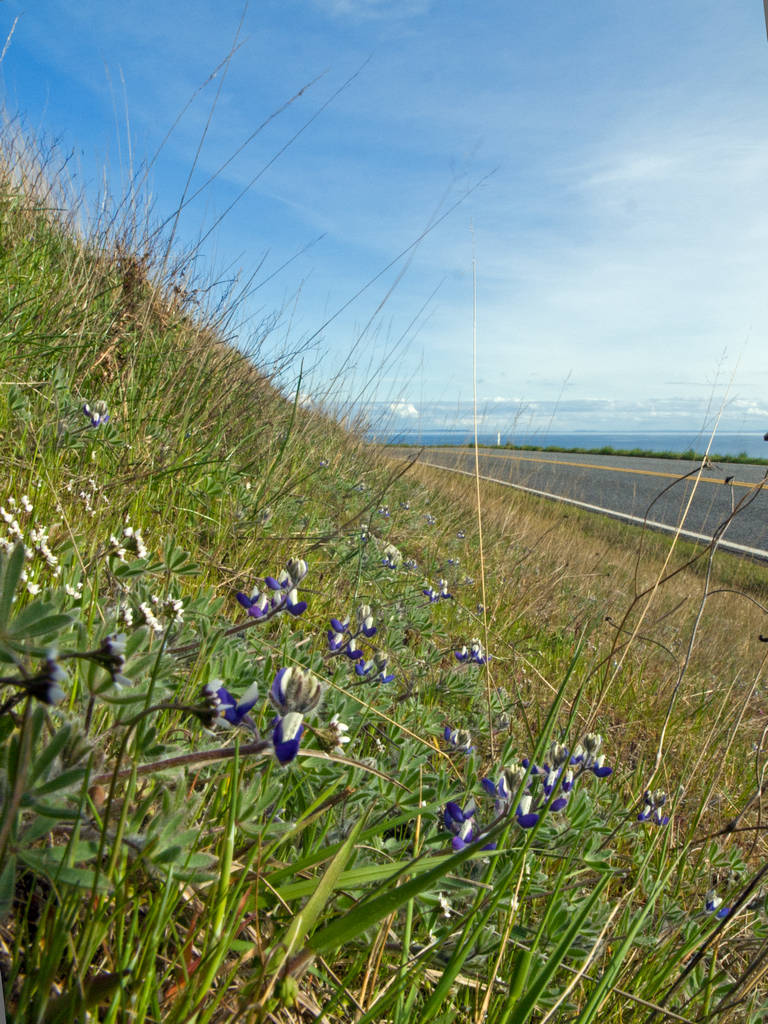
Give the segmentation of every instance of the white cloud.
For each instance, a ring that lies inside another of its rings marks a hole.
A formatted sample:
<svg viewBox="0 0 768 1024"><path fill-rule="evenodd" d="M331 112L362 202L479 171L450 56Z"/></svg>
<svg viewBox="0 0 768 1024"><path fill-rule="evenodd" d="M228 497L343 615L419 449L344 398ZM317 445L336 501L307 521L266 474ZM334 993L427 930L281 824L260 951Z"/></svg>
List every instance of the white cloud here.
<svg viewBox="0 0 768 1024"><path fill-rule="evenodd" d="M397 416L409 418L418 417L419 413L417 408L411 403L401 400L389 404L389 412Z"/></svg>

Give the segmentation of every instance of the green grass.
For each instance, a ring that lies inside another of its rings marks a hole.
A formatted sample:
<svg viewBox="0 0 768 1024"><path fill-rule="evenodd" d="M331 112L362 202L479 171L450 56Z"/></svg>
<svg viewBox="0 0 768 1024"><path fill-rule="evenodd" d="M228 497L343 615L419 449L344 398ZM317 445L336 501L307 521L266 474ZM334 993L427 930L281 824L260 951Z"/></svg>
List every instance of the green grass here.
<svg viewBox="0 0 768 1024"><path fill-rule="evenodd" d="M9 1017L18 1022L479 1021L761 1020L766 1016L762 820L764 577L717 553L626 531L484 484L482 564L474 485L389 459L320 411L298 406L300 375L278 389L272 371L227 343L226 318L205 312L164 267L162 243L114 213L78 234L72 204L20 140L6 132L0 171L0 279L4 341L0 349L0 436L7 470L0 502L0 964ZM563 773L549 787L522 760L539 765L597 733L612 774L579 766L564 808ZM261 589L288 564L298 587L290 605L253 618L235 595ZM328 643L330 617L349 618L369 674ZM222 687L251 706L230 729L206 695ZM276 758L276 716L288 740L303 725L298 756ZM647 789L669 794L655 810L668 824L638 821ZM486 663L460 662L453 653L476 642L491 655ZM81 408L104 401L110 422L93 427ZM712 888L733 911L721 920L704 908ZM470 800L481 842L461 844ZM271 700L272 681L283 667L299 673ZM457 747L445 738L445 727L469 731Z"/></svg>

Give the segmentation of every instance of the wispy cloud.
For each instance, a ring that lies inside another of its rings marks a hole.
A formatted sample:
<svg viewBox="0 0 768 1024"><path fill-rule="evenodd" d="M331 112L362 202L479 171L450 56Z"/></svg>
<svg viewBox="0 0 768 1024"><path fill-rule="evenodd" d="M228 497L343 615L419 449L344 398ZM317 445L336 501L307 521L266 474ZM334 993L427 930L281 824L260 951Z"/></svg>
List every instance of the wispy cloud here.
<svg viewBox="0 0 768 1024"><path fill-rule="evenodd" d="M428 12L432 6L432 0L313 0L316 6L335 17L343 17L357 20L374 19L397 19L410 18L422 15Z"/></svg>

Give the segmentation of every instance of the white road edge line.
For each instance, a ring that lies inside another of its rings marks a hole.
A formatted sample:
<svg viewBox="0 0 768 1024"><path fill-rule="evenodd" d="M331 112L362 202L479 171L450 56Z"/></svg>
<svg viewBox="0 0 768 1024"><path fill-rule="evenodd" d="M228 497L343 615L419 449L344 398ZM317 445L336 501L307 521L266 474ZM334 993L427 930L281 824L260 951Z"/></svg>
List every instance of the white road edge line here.
<svg viewBox="0 0 768 1024"><path fill-rule="evenodd" d="M713 537L668 525L663 523L576 500L492 477L480 475L482 480L513 488L523 492L550 499L622 520L631 523L674 534L678 533L685 538L712 543ZM718 547L740 554L763 560L768 560L768 551L747 546L725 540L718 540ZM472 477L476 476L473 472L457 469L419 460L424 465Z"/></svg>

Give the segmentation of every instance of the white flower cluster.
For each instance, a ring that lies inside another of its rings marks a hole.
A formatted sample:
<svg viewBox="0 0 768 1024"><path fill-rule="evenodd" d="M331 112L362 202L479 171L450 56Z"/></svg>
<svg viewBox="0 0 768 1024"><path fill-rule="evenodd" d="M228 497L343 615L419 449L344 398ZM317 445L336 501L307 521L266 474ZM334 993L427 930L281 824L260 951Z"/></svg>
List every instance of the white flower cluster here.
<svg viewBox="0 0 768 1024"><path fill-rule="evenodd" d="M28 496L24 494L18 502L13 496L9 496L6 502L7 508L0 505L0 516L7 528L7 535L0 534L0 549L9 554L20 541L24 546L25 559L31 563L37 558L45 562L45 567L37 566L24 567L19 578L26 586L27 592L34 596L40 593L43 585L36 580L36 569L48 568L55 579L60 577L62 570L59 560L53 553L48 542L51 527L35 526L29 527L29 522L22 527L17 516L30 517L34 507Z"/></svg>
<svg viewBox="0 0 768 1024"><path fill-rule="evenodd" d="M77 496L83 503L86 511L91 517L95 517L97 509L96 506L100 504L110 504L101 492L101 489L95 478L89 477L87 481L88 489L84 487L77 491ZM65 489L67 493L72 494L75 492L75 483L71 481L67 484ZM61 505L57 510L62 511Z"/></svg>
<svg viewBox="0 0 768 1024"><path fill-rule="evenodd" d="M139 608L143 615L147 625L154 631L163 631L163 622L158 618L158 614L164 615L168 622L168 626L183 623L184 608L182 600L177 598L161 598L156 595L152 595L149 602L140 602ZM130 623L124 611L121 619L128 625L132 624L132 615Z"/></svg>
<svg viewBox="0 0 768 1024"><path fill-rule="evenodd" d="M119 538L115 534L110 535L109 542L111 546L114 550L111 553L115 554L121 562L125 562L129 551L139 559L143 559L147 557L148 552L140 530L133 527L128 523L123 529L122 534Z"/></svg>

